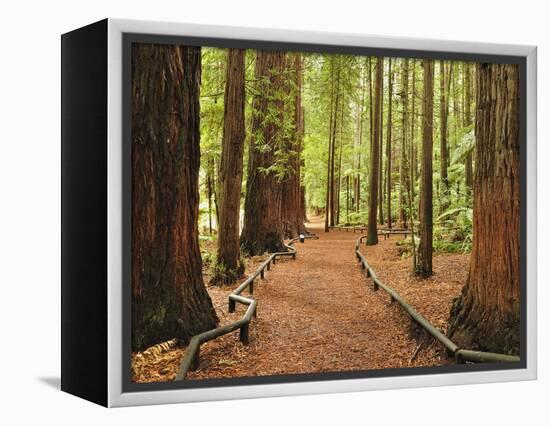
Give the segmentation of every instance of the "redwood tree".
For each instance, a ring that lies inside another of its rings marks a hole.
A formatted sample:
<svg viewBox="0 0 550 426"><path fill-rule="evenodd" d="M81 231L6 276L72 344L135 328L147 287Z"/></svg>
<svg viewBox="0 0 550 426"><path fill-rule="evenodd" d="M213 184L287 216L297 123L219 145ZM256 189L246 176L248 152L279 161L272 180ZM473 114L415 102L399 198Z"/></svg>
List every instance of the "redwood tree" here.
<svg viewBox="0 0 550 426"><path fill-rule="evenodd" d="M301 156L303 141L303 113L301 97L302 79L302 59L300 54L295 54L293 58L288 61L288 75L291 79L288 85L290 102L285 108L285 120L290 122L287 139L285 145L287 151L288 159L286 174L283 186L283 203L282 207L283 215L283 232L285 237L292 238L300 234L305 232L304 219L304 213L302 209L301 162Z"/></svg>
<svg viewBox="0 0 550 426"><path fill-rule="evenodd" d="M519 354L520 338L520 258L520 201L519 146L519 69L518 65L496 64L477 64L476 162L474 184L474 232L469 274L461 295L454 303L451 312L449 335L460 347L503 353Z"/></svg>
<svg viewBox="0 0 550 426"><path fill-rule="evenodd" d="M132 349L137 350L178 336L185 341L194 335L215 327L218 320L210 298L204 286L197 228L199 198L198 181L200 155L199 148L199 93L201 70L201 49L196 47L181 47L169 45L133 44L132 52Z"/></svg>
<svg viewBox="0 0 550 426"><path fill-rule="evenodd" d="M242 251L250 255L257 255L267 252L286 251L283 240L282 211L281 213L282 197L281 180L275 167L276 157L276 152L281 148L284 106L283 86L285 69L285 52L259 50L256 57L255 78L257 85L253 99L252 108L251 138L249 151L244 220L244 224L240 239Z"/></svg>
<svg viewBox="0 0 550 426"><path fill-rule="evenodd" d="M434 68L432 60L423 60L424 85L423 89L424 93L423 99L422 118L423 120L422 149L421 191L419 216L420 220L420 242L418 252L418 261L416 269L417 274L423 277L429 277L432 273L433 229L433 167L432 163L433 145L433 102L434 80Z"/></svg>
<svg viewBox="0 0 550 426"><path fill-rule="evenodd" d="M341 68L341 61L339 57L338 58L337 64L335 92L334 108L332 124L332 138L330 156L330 226L334 226L337 224L335 220L336 216L336 197L339 197L339 194L335 194L336 190L335 180L334 176L335 164L336 140L338 120L338 115L340 102L341 88L340 80Z"/></svg>
<svg viewBox="0 0 550 426"><path fill-rule="evenodd" d="M408 173L407 162L407 146L408 124L408 98L409 94L408 87L409 73L408 75L409 64L408 59L402 59L401 76L401 92L400 94L402 102L402 131L399 170L400 177L399 194L399 217L398 226L402 228L407 228L406 199L407 173Z"/></svg>
<svg viewBox="0 0 550 426"><path fill-rule="evenodd" d="M240 260L239 229L239 220L243 166L243 153L245 137L245 51L240 49L228 49L226 77L224 100L224 122L220 174L220 206L218 232L217 267L211 282L218 283L233 283L242 273L244 268Z"/></svg>
<svg viewBox="0 0 550 426"><path fill-rule="evenodd" d="M369 209L368 222L367 245L373 245L378 243L377 226L377 207L379 183L380 150L381 132L382 123L381 122L381 98L383 67L383 58L378 58L375 68L374 110L373 117L370 166L369 181Z"/></svg>

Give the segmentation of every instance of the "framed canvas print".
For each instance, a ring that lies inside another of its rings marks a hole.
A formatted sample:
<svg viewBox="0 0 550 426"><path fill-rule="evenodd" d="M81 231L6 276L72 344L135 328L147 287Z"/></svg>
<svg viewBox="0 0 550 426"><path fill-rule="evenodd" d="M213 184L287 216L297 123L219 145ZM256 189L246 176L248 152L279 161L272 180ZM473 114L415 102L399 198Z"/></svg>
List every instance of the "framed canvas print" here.
<svg viewBox="0 0 550 426"><path fill-rule="evenodd" d="M104 405L115 406L536 379L536 47L107 19L62 35L62 390Z"/></svg>

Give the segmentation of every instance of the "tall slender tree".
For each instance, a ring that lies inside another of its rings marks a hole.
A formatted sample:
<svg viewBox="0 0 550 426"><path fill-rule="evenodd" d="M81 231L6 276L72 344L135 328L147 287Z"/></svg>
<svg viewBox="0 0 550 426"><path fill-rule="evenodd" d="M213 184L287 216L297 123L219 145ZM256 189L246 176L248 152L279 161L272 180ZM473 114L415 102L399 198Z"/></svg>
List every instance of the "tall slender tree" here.
<svg viewBox="0 0 550 426"><path fill-rule="evenodd" d="M416 100L417 96L416 65L417 63L415 59L411 59L412 67L412 83L411 106L410 124L411 128L410 137L410 171L409 175L410 187L410 192L413 206L415 203L415 187L417 179L417 168L416 163L417 163L416 140L415 135L417 118L416 115ZM414 216L410 219L414 221Z"/></svg>
<svg viewBox="0 0 550 426"><path fill-rule="evenodd" d="M201 49L196 47L148 44L134 44L132 48L132 287L132 349L137 350L178 336L185 342L194 335L215 327L218 320L210 298L204 286L197 225L199 198L198 178L200 157L199 136L199 96L201 73Z"/></svg>
<svg viewBox="0 0 550 426"><path fill-rule="evenodd" d="M327 157L326 195L325 210L325 232L329 232L331 207L332 203L331 192L332 188L331 181L331 166L333 138L333 128L335 121L334 102L335 88L335 75L334 56L331 56L330 61L330 82L331 86L330 99L330 106L329 133L328 131L329 139Z"/></svg>
<svg viewBox="0 0 550 426"><path fill-rule="evenodd" d="M417 265L417 256L415 232L415 218L414 211L415 197L416 169L415 165L416 161L415 139L416 121L415 111L416 97L416 59L411 59L412 67L412 85L411 108L411 114L410 118L411 124L409 156L409 178L408 193L409 213L412 248L413 271L416 271Z"/></svg>
<svg viewBox="0 0 550 426"><path fill-rule="evenodd" d="M340 113L339 128L338 137L339 141L338 166L338 176L336 180L336 195L335 199L336 209L336 223L339 224L340 222L340 201L341 185L342 177L341 179L342 159L342 154L344 142L343 137L344 119L345 97L343 92L340 97L341 99Z"/></svg>
<svg viewBox="0 0 550 426"><path fill-rule="evenodd" d="M301 99L302 79L302 59L300 54L294 54L293 57L289 57L288 64L288 104L285 108L285 121L290 122L285 136L286 140L285 148L288 159L283 189L283 203L282 207L283 215L283 230L285 237L292 238L300 234L305 232L303 217L301 194L301 157L303 138L303 124Z"/></svg>
<svg viewBox="0 0 550 426"><path fill-rule="evenodd" d="M378 202L379 222L382 226L384 223L384 189L385 191L384 182L384 166L384 149L383 151L384 143L384 96L384 68L385 58L382 58L382 79L380 97L381 97L380 104L380 114L379 145L379 163L378 170L379 176L378 181L379 185L378 190Z"/></svg>
<svg viewBox="0 0 550 426"><path fill-rule="evenodd" d="M245 138L245 51L240 49L228 49L225 91L224 100L224 121L220 175L220 218L218 234L217 263L216 273L212 278L212 283L232 283L243 273L244 267L240 260L239 229L239 222L243 165L243 154Z"/></svg>
<svg viewBox="0 0 550 426"><path fill-rule="evenodd" d="M388 106L387 129L386 135L387 139L386 146L386 178L387 216L388 228L392 228L391 192L392 188L392 128L393 124L392 119L393 84L392 58L389 58L389 62L388 93Z"/></svg>
<svg viewBox="0 0 550 426"><path fill-rule="evenodd" d="M459 346L501 353L519 354L520 348L520 183L519 158L520 147L519 136L519 65L481 63L477 65L476 161L474 187L474 232L469 274L461 295L455 302L451 311L449 335Z"/></svg>
<svg viewBox="0 0 550 426"><path fill-rule="evenodd" d="M401 60L401 89L400 93L402 108L402 131L400 155L399 170L400 179L399 192L399 215L398 226L402 228L407 228L406 202L406 190L408 178L407 151L408 119L408 98L409 94L408 90L409 86L409 60L405 58Z"/></svg>
<svg viewBox="0 0 550 426"><path fill-rule="evenodd" d="M258 86L255 91L252 106L251 138L249 150L244 219L244 224L240 239L242 251L250 255L257 255L267 252L286 251L283 239L282 212L281 213L282 188L280 176L275 166L277 151L281 148L283 141L283 125L284 99L283 86L285 71L285 53L280 51L271 51L259 50L256 57L255 76Z"/></svg>
<svg viewBox="0 0 550 426"><path fill-rule="evenodd" d="M447 77L445 70L445 61L439 60L439 67L440 99L440 172L442 191L442 197L441 208L442 210L446 209L448 204L446 200L449 190L448 167L448 156L447 127L449 104L449 99L448 95L452 72L452 66L449 67L449 71Z"/></svg>
<svg viewBox="0 0 550 426"><path fill-rule="evenodd" d="M378 191L380 172L379 174L380 159L380 136L382 124L381 121L381 96L383 73L383 58L378 57L376 62L375 71L374 107L373 118L373 133L370 163L369 184L369 209L368 222L367 245L373 245L378 243L377 226L377 213Z"/></svg>
<svg viewBox="0 0 550 426"><path fill-rule="evenodd" d="M213 209L212 202L213 190L213 186L212 177L210 173L208 173L207 178L207 189L208 209L208 213L209 231L209 235L213 235L213 215L212 217Z"/></svg>
<svg viewBox="0 0 550 426"><path fill-rule="evenodd" d="M336 188L334 175L335 167L336 142L338 123L339 101L341 95L340 86L341 62L340 57L335 57L336 78L335 91L332 133L332 138L330 156L330 226L335 226L336 212Z"/></svg>
<svg viewBox="0 0 550 426"><path fill-rule="evenodd" d="M422 144L422 157L420 211L419 217L421 222L418 261L416 272L423 277L429 277L432 273L433 230L433 168L432 164L433 146L433 103L434 81L434 68L432 60L423 60L423 71L424 77L422 119L423 123Z"/></svg>
<svg viewBox="0 0 550 426"><path fill-rule="evenodd" d="M361 170L362 149L364 118L366 91L366 80L368 76L367 72L368 64L366 57L362 68L361 87L361 96L357 109L356 142L356 153L357 162L354 169ZM353 198L354 202L354 211L359 212L361 205L361 172L354 173L353 186L353 190L354 194Z"/></svg>

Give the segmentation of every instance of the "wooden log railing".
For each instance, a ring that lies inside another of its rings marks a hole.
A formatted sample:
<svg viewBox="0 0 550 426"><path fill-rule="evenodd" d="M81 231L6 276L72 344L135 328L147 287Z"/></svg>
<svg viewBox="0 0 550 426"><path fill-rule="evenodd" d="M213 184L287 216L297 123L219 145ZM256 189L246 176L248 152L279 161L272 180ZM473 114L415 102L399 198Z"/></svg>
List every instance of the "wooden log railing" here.
<svg viewBox="0 0 550 426"><path fill-rule="evenodd" d="M401 228L377 228L377 234L383 236L385 240L390 238L390 235L409 235L413 233L409 230ZM347 232L351 230L354 234L357 231L361 233L367 231L368 227L364 225L336 225L329 228L340 230L343 230Z"/></svg>
<svg viewBox="0 0 550 426"><path fill-rule="evenodd" d="M319 237L314 234L309 234L291 239L284 245L289 251L272 253L250 276L229 295L228 308L230 312L234 312L236 307L236 302L248 306L245 313L242 318L234 322L199 334L192 337L187 347L175 380L184 380L190 370L194 370L199 367L200 353L200 346L204 343L239 329L239 340L246 346L249 342L249 325L252 319L256 317L257 311L257 301L251 298L245 297L240 294L247 288L251 296L253 294L254 286L254 280L259 276L263 279L265 275L265 270L270 270L270 265L275 264L278 257L283 257L288 256L295 259L296 255L296 249L294 246L294 242L299 240L303 242L306 239L318 239Z"/></svg>
<svg viewBox="0 0 550 426"><path fill-rule="evenodd" d="M396 300L409 316L428 333L443 345L451 355L453 355L458 362L463 362L467 361L474 362L519 362L521 357L511 355L488 352L477 351L460 348L438 329L419 313L409 304L391 287L379 280L374 270L368 263L364 255L360 250L360 244L367 237L364 235L357 239L355 249L356 257L366 274L367 278L371 278L375 292L380 288L390 295L392 302Z"/></svg>
<svg viewBox="0 0 550 426"><path fill-rule="evenodd" d="M367 230L367 226L363 225L333 225L335 226L330 226L330 228L339 230L343 230L347 232L351 230L351 231L355 233L356 231L363 232Z"/></svg>

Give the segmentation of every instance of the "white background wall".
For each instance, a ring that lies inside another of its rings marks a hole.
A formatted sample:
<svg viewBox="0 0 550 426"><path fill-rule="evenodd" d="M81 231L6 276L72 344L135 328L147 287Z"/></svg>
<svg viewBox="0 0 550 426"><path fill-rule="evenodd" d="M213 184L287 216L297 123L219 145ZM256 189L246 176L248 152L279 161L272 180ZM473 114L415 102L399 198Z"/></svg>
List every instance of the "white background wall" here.
<svg viewBox="0 0 550 426"><path fill-rule="evenodd" d="M549 371L548 352L550 309L547 286L548 224L543 218L549 212L545 188L550 188L547 145L548 121L549 23L544 1L469 1L344 1L252 0L162 1L57 1L9 1L2 4L0 86L0 394L0 422L8 425L32 422L87 425L128 424L242 424L256 418L255 424L355 424L360 422L392 424L521 424L542 424L544 416L548 419ZM284 28L508 43L535 44L539 46L539 284L539 378L538 382L451 387L179 405L106 410L55 390L59 379L60 336L60 34L105 17L109 17Z"/></svg>

